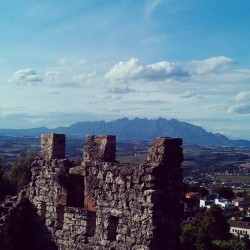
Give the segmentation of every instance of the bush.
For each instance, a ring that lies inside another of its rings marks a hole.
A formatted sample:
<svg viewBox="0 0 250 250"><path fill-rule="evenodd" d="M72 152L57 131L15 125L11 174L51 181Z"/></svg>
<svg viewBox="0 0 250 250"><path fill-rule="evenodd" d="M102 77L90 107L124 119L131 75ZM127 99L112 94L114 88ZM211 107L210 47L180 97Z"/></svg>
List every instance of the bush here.
<svg viewBox="0 0 250 250"><path fill-rule="evenodd" d="M34 160L35 160L36 154L37 153L31 152L27 153L26 151L22 151L19 156L16 162L14 163L13 164L11 169L9 175L10 182L14 189L15 193L17 193L23 189L23 187L29 183L31 179L31 165Z"/></svg>

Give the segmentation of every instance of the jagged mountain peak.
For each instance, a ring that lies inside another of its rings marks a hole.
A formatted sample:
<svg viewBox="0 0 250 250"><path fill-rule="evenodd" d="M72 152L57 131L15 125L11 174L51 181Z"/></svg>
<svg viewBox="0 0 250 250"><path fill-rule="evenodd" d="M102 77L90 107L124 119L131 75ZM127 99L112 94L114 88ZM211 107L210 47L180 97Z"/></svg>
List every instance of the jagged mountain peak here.
<svg viewBox="0 0 250 250"><path fill-rule="evenodd" d="M139 118L129 119L125 117L116 120L105 122L107 121L84 121L75 123L67 127L62 126L54 129L49 129L44 127L29 129L11 130L13 129L0 129L0 135L17 136L22 136L26 135L33 136L38 136L43 133L64 133L68 136L79 136L83 137L88 134L111 134L116 135L118 140L126 139L127 140L133 139L142 140L152 140L159 136L181 137L185 144L213 145L228 146L250 146L250 142L241 140L235 141L229 140L225 135L213 133L207 131L203 128L195 125L172 118L168 120L161 117L155 119Z"/></svg>

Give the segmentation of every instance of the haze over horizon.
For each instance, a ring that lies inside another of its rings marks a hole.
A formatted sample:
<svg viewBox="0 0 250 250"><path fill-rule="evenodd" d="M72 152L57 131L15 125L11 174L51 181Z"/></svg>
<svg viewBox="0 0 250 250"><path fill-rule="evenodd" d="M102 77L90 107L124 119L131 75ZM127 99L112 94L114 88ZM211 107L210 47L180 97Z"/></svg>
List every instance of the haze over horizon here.
<svg viewBox="0 0 250 250"><path fill-rule="evenodd" d="M223 134L230 138L250 140L250 52L249 48L250 32L250 1L244 0L239 2L231 0L224 1L162 0L123 1L83 0L67 1L63 0L25 1L0 1L1 14L0 19L1 36L0 55L0 128L27 128L43 126L54 128L60 126L67 126L80 121L95 121L104 120L109 121L124 117L132 118L136 117L154 119L160 117L168 119L173 118L200 126L209 131Z"/></svg>

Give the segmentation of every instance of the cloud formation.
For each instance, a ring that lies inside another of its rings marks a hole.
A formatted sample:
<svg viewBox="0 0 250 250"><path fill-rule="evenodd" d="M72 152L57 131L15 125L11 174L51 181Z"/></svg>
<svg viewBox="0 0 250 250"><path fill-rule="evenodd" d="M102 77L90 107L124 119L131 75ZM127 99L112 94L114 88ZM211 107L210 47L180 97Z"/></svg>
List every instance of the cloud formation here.
<svg viewBox="0 0 250 250"><path fill-rule="evenodd" d="M142 105L156 105L169 104L170 102L166 100L160 100L156 99L158 100L139 100L131 101L130 103Z"/></svg>
<svg viewBox="0 0 250 250"><path fill-rule="evenodd" d="M41 82L42 80L42 79L37 73L35 70L28 68L27 69L17 70L19 71L15 72L9 81L11 83L34 83Z"/></svg>
<svg viewBox="0 0 250 250"><path fill-rule="evenodd" d="M250 102L250 92L240 92L235 96L234 100L237 102Z"/></svg>
<svg viewBox="0 0 250 250"><path fill-rule="evenodd" d="M204 60L198 61L191 61L187 66L188 68L192 73L203 74L214 72L228 68L231 65L235 64L237 62L233 59L228 57L222 56L218 56L220 57L212 57Z"/></svg>
<svg viewBox="0 0 250 250"><path fill-rule="evenodd" d="M94 70L93 72L87 73L82 73L74 76L73 79L74 80L81 81L85 81L90 79L96 75L96 73Z"/></svg>
<svg viewBox="0 0 250 250"><path fill-rule="evenodd" d="M96 73L97 72L93 70L89 72L84 72L84 71L78 64L74 65L73 63L73 65L62 67L54 67L50 68L45 71L44 78L43 80L46 85L50 85L52 87L64 87L68 88L73 87L71 88L79 87L83 87L87 85L85 84L89 84L95 79Z"/></svg>
<svg viewBox="0 0 250 250"><path fill-rule="evenodd" d="M86 63L84 59L83 59L81 60L80 60L78 64L81 65L85 64Z"/></svg>
<svg viewBox="0 0 250 250"><path fill-rule="evenodd" d="M188 71L185 70L182 66L166 61L162 61L154 64L146 65L141 64L138 59L134 58L129 59L131 60L125 61L121 61L117 64L113 66L111 70L104 76L112 80L119 80L124 81L135 80L158 81L179 81L181 82L190 80L191 77Z"/></svg>
<svg viewBox="0 0 250 250"><path fill-rule="evenodd" d="M228 113L248 114L250 114L250 104L246 103L241 103L234 105L230 107L229 106Z"/></svg>
<svg viewBox="0 0 250 250"><path fill-rule="evenodd" d="M181 98L190 98L195 96L196 94L192 91L187 91L181 94Z"/></svg>
<svg viewBox="0 0 250 250"><path fill-rule="evenodd" d="M243 92L239 92L233 99L233 100L235 103L235 104L228 108L228 113L248 114L250 114L250 92L248 91L241 91Z"/></svg>
<svg viewBox="0 0 250 250"><path fill-rule="evenodd" d="M65 58L61 58L63 59L60 59L59 64L61 65L65 65L67 61Z"/></svg>
<svg viewBox="0 0 250 250"><path fill-rule="evenodd" d="M45 76L47 80L52 81L56 81L62 74L60 71L54 70L49 70L45 72Z"/></svg>
<svg viewBox="0 0 250 250"><path fill-rule="evenodd" d="M26 111L24 110L20 111L17 110L13 111L9 111L4 114L0 114L0 127L3 127L7 125L8 128L30 128L40 126L44 126L48 127L53 128L60 126L64 126L78 122L82 120L83 118L90 121L95 121L100 119L99 114L87 112L71 112L55 110L53 111L46 111L40 113L36 111ZM102 114L107 116L110 114Z"/></svg>
<svg viewBox="0 0 250 250"><path fill-rule="evenodd" d="M78 83L79 82L70 81L69 82L65 82L57 83L56 85L57 87L66 88L82 88L82 84Z"/></svg>
<svg viewBox="0 0 250 250"><path fill-rule="evenodd" d="M134 92L136 91L128 87L114 87L116 88L111 88L106 91L107 93L120 94L127 94L129 93Z"/></svg>
<svg viewBox="0 0 250 250"><path fill-rule="evenodd" d="M57 91L50 90L48 93L52 95L54 95L61 94L59 93L61 92Z"/></svg>
<svg viewBox="0 0 250 250"><path fill-rule="evenodd" d="M152 12L157 6L161 4L162 0L148 0L145 8L145 13L146 17L149 17Z"/></svg>

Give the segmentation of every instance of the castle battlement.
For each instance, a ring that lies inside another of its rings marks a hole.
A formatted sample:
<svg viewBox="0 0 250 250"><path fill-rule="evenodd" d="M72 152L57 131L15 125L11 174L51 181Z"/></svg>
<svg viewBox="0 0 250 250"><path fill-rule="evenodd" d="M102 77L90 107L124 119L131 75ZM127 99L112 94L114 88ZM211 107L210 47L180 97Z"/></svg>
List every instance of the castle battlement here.
<svg viewBox="0 0 250 250"><path fill-rule="evenodd" d="M165 137L158 138L150 144L147 159L145 163L138 165L117 162L115 158L116 146L116 137L112 135L99 136L95 135L90 135L86 137L82 162L76 161L65 158L65 135L59 134L41 135L41 155L32 163L32 179L25 191L26 203L22 206L28 206L33 216L28 222L31 226L35 224L37 228L34 232L34 247L40 245L49 249L124 249L143 250L179 249L179 243L180 227L182 219L182 208L180 202L182 195L182 173L181 164L183 160L182 145L182 140ZM6 227L6 239L10 227Z"/></svg>

